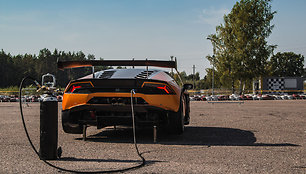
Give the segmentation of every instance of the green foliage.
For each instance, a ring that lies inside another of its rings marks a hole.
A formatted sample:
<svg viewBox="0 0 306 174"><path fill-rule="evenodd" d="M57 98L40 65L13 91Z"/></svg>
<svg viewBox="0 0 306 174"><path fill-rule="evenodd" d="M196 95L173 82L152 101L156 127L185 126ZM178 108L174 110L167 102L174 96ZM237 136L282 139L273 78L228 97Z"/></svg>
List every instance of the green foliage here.
<svg viewBox="0 0 306 174"><path fill-rule="evenodd" d="M266 40L271 33L274 26L270 24L276 12L271 11L270 0L242 0L236 3L229 14L224 16L224 23L216 27L216 33L209 36L213 46L214 52L214 56L207 56L207 58L216 68L219 73L221 82L226 86L232 86L234 89L234 83L238 80L241 82L261 76L265 74L267 60L275 47L272 45L268 45Z"/></svg>
<svg viewBox="0 0 306 174"><path fill-rule="evenodd" d="M304 56L300 55L301 54L296 54L292 52L285 52L283 53L277 53L276 55L272 56L270 61L269 62L269 71L271 76L285 77L288 76L302 76L304 73Z"/></svg>
<svg viewBox="0 0 306 174"><path fill-rule="evenodd" d="M211 68L207 68L206 70L206 74L207 74L204 79L206 79L206 84L208 85L205 85L209 87L205 89L212 88L212 81L213 81L212 79L214 78L214 88L221 88L222 84L220 78L221 78L221 74L217 71L215 70L213 74L213 69Z"/></svg>
<svg viewBox="0 0 306 174"><path fill-rule="evenodd" d="M65 69L64 71L58 70L57 65L57 60L93 60L95 59L94 55L89 54L86 58L85 54L81 51L75 52L69 52L59 51L56 49L52 52L45 48L39 51L38 56L29 54L12 56L11 54L7 54L2 49L0 52L0 88L5 88L11 86L18 86L23 77L27 76L31 76L39 81L41 80L41 76L47 73L50 73L56 76L57 80L57 85L61 87L65 87L70 80L79 78L86 75L92 73L91 68L83 68ZM110 67L102 66L95 69L98 70L102 70Z"/></svg>
<svg viewBox="0 0 306 174"><path fill-rule="evenodd" d="M194 89L207 89L211 87L211 81L209 81L207 80L207 76L204 77L204 79L200 79L200 77L199 72L197 72L193 75L194 74L187 75L185 71L181 72L179 74L179 75L177 73L170 73L170 74L175 81L179 84L181 85L183 84L180 84L180 80L179 76L180 75L181 78L184 84L189 83L194 85Z"/></svg>
<svg viewBox="0 0 306 174"><path fill-rule="evenodd" d="M16 92L20 89L16 86L10 86L6 88L0 88L0 94L5 94L13 92Z"/></svg>
<svg viewBox="0 0 306 174"><path fill-rule="evenodd" d="M5 95L9 96L12 95L16 96L19 95L19 87L17 86L11 86L4 88L0 88L0 95ZM22 93L22 94L27 95L35 95L39 94L35 91L37 90L33 85L29 85L31 86L24 87Z"/></svg>

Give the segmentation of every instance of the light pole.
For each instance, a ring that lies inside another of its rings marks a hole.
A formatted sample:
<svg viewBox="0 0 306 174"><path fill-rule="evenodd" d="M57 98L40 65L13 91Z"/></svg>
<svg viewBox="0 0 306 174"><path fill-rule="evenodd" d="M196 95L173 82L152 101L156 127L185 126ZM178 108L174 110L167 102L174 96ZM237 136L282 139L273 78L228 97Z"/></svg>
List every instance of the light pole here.
<svg viewBox="0 0 306 174"><path fill-rule="evenodd" d="M195 89L195 68L196 68L194 64L192 68L193 68L193 74L192 78L193 82L193 89Z"/></svg>
<svg viewBox="0 0 306 174"><path fill-rule="evenodd" d="M212 82L212 96L214 96L214 71L215 57L215 47L213 47L213 57L212 55L213 60L212 58L213 64L212 62L213 66L213 70L212 68L213 73ZM207 37L207 40L211 40L209 41L214 42L216 41L212 38L210 37Z"/></svg>

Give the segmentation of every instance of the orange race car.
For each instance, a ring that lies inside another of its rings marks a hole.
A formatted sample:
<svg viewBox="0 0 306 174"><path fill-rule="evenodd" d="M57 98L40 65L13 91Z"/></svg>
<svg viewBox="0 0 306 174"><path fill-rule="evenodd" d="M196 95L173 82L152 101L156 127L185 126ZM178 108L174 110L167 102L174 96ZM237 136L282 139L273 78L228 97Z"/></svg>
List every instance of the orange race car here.
<svg viewBox="0 0 306 174"><path fill-rule="evenodd" d="M133 101L133 107L135 115L136 126L153 126L164 127L172 133L176 134L180 134L184 132L184 125L189 124L190 116L189 93L186 91L194 86L190 84L185 84L181 88L167 72L159 70L148 69L148 66L153 66L169 68L176 68L176 61L132 60L134 61L118 60L111 61L103 60L95 60L93 61L58 61L58 69L81 67L86 66L147 66L147 69L111 69L100 71L79 79L71 81L67 86L64 92L62 103L62 123L63 129L66 133L79 134L83 133L83 126L95 126L99 129L107 126L122 125L132 125L131 106L131 101Z"/></svg>

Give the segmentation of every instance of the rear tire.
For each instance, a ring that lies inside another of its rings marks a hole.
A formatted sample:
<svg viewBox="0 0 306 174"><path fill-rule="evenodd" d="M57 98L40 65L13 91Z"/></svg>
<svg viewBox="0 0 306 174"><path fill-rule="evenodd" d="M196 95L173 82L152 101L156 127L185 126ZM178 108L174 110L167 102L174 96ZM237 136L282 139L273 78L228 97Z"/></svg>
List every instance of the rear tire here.
<svg viewBox="0 0 306 174"><path fill-rule="evenodd" d="M179 135L183 133L185 128L185 123L184 125L185 119L184 120L185 110L185 100L183 95L182 94L182 98L180 102L180 106L178 112L173 112L169 113L169 132L173 134Z"/></svg>
<svg viewBox="0 0 306 174"><path fill-rule="evenodd" d="M190 103L189 94L187 95L185 95L186 103L185 101L186 106L185 104L186 111L185 112L184 123L185 125L189 125L190 121Z"/></svg>
<svg viewBox="0 0 306 174"><path fill-rule="evenodd" d="M67 112L62 112L62 127L65 133L76 134L81 134L83 133L83 129L82 126L76 123L72 123L72 119L70 118L71 116L69 111L65 111Z"/></svg>

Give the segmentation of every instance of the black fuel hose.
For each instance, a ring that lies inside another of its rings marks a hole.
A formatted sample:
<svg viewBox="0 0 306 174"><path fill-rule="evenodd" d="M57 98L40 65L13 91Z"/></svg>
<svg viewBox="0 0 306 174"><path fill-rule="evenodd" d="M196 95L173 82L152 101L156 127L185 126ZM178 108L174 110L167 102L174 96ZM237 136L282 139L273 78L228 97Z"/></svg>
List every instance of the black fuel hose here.
<svg viewBox="0 0 306 174"><path fill-rule="evenodd" d="M145 160L139 152L138 147L136 141L135 122L134 116L133 99L133 91L135 90L132 90L131 93L131 106L132 110L133 128L133 132L134 144L136 149L137 155L141 158L142 162L139 164L135 166L127 168L114 170L102 171L79 171L62 168L54 165L47 161L43 159L41 159L45 164L49 165L49 166L62 171L74 173L107 173L124 172L130 170L136 169L144 166L146 162ZM28 132L25 122L22 107L22 90L24 83L27 79L29 79L35 82L36 85L37 83L37 81L33 78L28 76L23 78L20 84L19 91L19 105L22 122L27 138L32 148L38 157L40 156L37 150L33 144Z"/></svg>

